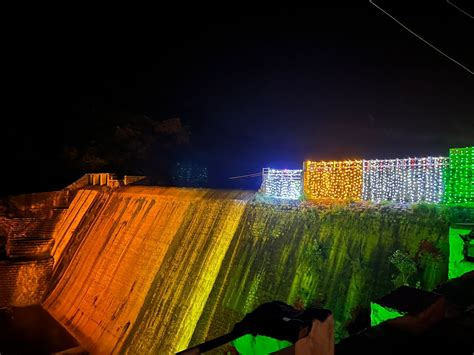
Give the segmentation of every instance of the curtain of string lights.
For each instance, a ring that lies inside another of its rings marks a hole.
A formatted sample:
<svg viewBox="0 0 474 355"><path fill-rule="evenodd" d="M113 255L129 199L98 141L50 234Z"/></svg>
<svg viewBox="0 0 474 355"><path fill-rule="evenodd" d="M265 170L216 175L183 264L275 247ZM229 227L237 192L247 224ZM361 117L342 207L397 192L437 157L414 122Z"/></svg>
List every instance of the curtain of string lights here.
<svg viewBox="0 0 474 355"><path fill-rule="evenodd" d="M318 161L320 162L308 161L305 162L304 181L304 188L305 194L308 199L349 199L360 200L362 187L362 160L347 160L345 161Z"/></svg>
<svg viewBox="0 0 474 355"><path fill-rule="evenodd" d="M455 204L474 203L474 147L468 147L464 148L454 148L450 149L450 165L449 172L447 177L446 190L444 201L449 204Z"/></svg>
<svg viewBox="0 0 474 355"><path fill-rule="evenodd" d="M294 200L300 198L302 191L302 169L278 169L264 168L262 172L262 181L261 192L267 196L280 199L289 199Z"/></svg>
<svg viewBox="0 0 474 355"><path fill-rule="evenodd" d="M415 203L420 202L457 204L474 203L474 147L450 149L450 158L444 157L430 157L399 159L375 160L360 160L304 162L304 170L281 170L268 168L263 170L263 180L261 192L268 196L285 199L299 199L303 189L306 199L312 200L325 199L380 201L391 201L403 203Z"/></svg>
<svg viewBox="0 0 474 355"><path fill-rule="evenodd" d="M444 157L426 157L422 158L395 159L385 160L363 160L363 172L362 199L375 202L386 201L404 202L411 203L423 202L438 203L442 201L444 190L443 175L449 163L449 159Z"/></svg>

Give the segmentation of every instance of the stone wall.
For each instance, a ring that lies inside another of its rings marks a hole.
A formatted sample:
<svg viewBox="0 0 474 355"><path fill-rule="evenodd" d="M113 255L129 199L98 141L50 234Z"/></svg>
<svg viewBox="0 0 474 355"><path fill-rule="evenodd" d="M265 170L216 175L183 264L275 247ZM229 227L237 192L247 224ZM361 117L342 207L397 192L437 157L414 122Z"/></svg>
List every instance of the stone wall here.
<svg viewBox="0 0 474 355"><path fill-rule="evenodd" d="M54 192L50 193L41 193L11 197L4 203L7 207L0 219L0 307L20 307L40 304L44 297L50 285L53 263L51 255L54 244L53 233L56 227L56 223L60 220L68 205L68 201L71 197L68 192Z"/></svg>
<svg viewBox="0 0 474 355"><path fill-rule="evenodd" d="M40 304L47 290L51 276L53 262L52 258L38 260L22 261L0 260L0 307L20 307Z"/></svg>

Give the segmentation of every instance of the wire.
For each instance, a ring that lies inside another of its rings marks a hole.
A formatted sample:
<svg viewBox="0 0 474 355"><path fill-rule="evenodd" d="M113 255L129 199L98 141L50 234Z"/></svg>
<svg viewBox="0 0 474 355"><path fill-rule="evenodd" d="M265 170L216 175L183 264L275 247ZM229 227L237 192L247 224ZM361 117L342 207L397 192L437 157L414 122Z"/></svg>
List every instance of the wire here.
<svg viewBox="0 0 474 355"><path fill-rule="evenodd" d="M452 3L448 0L446 2L454 7L464 14L468 16L472 19L474 18L474 16L469 13L458 6Z"/></svg>
<svg viewBox="0 0 474 355"><path fill-rule="evenodd" d="M257 177L262 175L262 173L260 172L256 173L254 173L245 175L230 177L227 179L235 179L251 177Z"/></svg>
<svg viewBox="0 0 474 355"><path fill-rule="evenodd" d="M438 52L458 65L470 73L471 75L474 74L474 71L473 71L464 65L454 59L424 39L413 31L403 24L393 16L379 6L372 1L374 0L369 0L369 3L373 5L388 16L393 20L396 22L406 30L411 33L425 43Z"/></svg>

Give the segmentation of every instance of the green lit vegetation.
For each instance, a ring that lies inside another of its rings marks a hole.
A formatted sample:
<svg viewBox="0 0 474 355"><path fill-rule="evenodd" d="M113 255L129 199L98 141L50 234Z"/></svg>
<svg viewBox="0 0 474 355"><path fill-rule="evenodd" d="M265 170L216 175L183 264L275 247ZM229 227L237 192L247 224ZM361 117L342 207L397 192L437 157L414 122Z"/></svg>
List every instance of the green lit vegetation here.
<svg viewBox="0 0 474 355"><path fill-rule="evenodd" d="M396 287L404 286L408 286L410 285L409 281L411 277L415 274L417 270L417 266L414 260L412 259L406 254L400 251L401 250L396 250L390 258L389 261L398 269L399 273L398 275L393 275L393 281Z"/></svg>
<svg viewBox="0 0 474 355"><path fill-rule="evenodd" d="M300 205L276 205L254 202L247 206L224 259L218 276L194 333L192 345L228 332L246 313L264 302L279 300L299 307L316 305L331 309L334 314L337 340L347 336L346 326L351 322L356 308L369 309L371 301L391 292L399 285L406 284L428 290L435 288L441 282L447 280L449 247L448 232L450 223L474 221L474 209L432 204L417 204L407 207L389 203L379 204L363 202L349 203L304 203Z"/></svg>

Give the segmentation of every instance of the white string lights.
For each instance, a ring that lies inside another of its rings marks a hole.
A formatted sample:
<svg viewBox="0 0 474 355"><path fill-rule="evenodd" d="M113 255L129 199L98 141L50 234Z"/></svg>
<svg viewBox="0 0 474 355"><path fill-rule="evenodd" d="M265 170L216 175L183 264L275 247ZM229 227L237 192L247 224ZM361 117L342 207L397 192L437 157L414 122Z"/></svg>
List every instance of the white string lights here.
<svg viewBox="0 0 474 355"><path fill-rule="evenodd" d="M436 203L441 202L444 193L443 174L449 163L449 159L444 157L428 157L424 158L393 159L389 160L363 160L363 174L362 199L377 202L386 200L390 201L414 203L419 202L427 202Z"/></svg>
<svg viewBox="0 0 474 355"><path fill-rule="evenodd" d="M263 179L261 188L261 192L265 195L273 198L284 199L299 199L302 191L302 170L300 169L293 170L287 169L278 169L264 168L262 174Z"/></svg>

